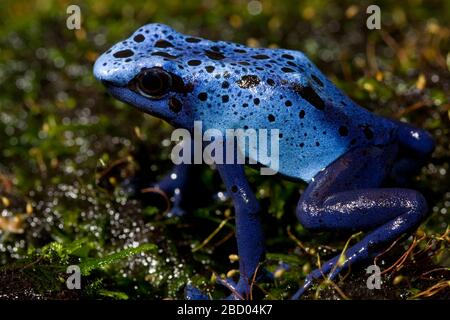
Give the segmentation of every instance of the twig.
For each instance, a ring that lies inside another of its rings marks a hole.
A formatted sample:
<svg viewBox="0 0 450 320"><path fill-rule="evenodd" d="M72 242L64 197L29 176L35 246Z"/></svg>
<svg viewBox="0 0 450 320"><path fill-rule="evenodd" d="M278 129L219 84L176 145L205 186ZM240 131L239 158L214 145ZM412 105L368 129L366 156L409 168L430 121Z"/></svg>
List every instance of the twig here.
<svg viewBox="0 0 450 320"><path fill-rule="evenodd" d="M362 232L357 232L359 233L352 234L347 241L340 255L339 256L337 263L335 264L330 272L331 275L334 271L335 271L338 266L338 265L342 263L341 260L344 259L345 259L345 252L346 252L348 247L351 240L362 234Z"/></svg>
<svg viewBox="0 0 450 320"><path fill-rule="evenodd" d="M413 241L409 248L403 253L403 255L388 268L384 270L381 274L382 275L390 271L395 268L397 272L398 271L399 271L408 257L420 241L421 241L426 238L426 235L424 235L418 240L417 241L417 237L414 237Z"/></svg>
<svg viewBox="0 0 450 320"><path fill-rule="evenodd" d="M366 54L370 72L370 75L374 75L378 70L378 66L376 60L376 55L375 46L374 42L369 40L366 45Z"/></svg>
<svg viewBox="0 0 450 320"><path fill-rule="evenodd" d="M427 100L422 100L424 101L419 101L405 108L398 111L395 115L396 118L399 118L409 113L422 108L424 107L428 107L431 105L431 101Z"/></svg>
<svg viewBox="0 0 450 320"><path fill-rule="evenodd" d="M259 262L255 270L253 275L252 280L250 287L250 300L253 300L253 287L256 282L256 276L260 266L260 264Z"/></svg>
<svg viewBox="0 0 450 320"><path fill-rule="evenodd" d="M344 293L334 281L328 279L327 283L331 284L333 287L344 300L350 300L349 297L347 297Z"/></svg>
<svg viewBox="0 0 450 320"><path fill-rule="evenodd" d="M439 267L441 268L436 268L423 273L418 277L420 278L424 278L426 274L427 275L438 271L450 271L450 268L446 267Z"/></svg>
<svg viewBox="0 0 450 320"><path fill-rule="evenodd" d="M374 258L374 265L377 265L377 262L379 258L391 250L403 237L403 235L402 235L396 239L388 248L379 254Z"/></svg>
<svg viewBox="0 0 450 320"><path fill-rule="evenodd" d="M229 220L233 218L234 217L231 217L224 219L214 231L198 246L192 249L192 252L195 252L202 248L211 241L212 238L226 225Z"/></svg>
<svg viewBox="0 0 450 320"><path fill-rule="evenodd" d="M125 164L129 162L129 158L127 157L125 158L119 159L110 164L108 167L99 172L98 173L100 177L101 178L106 175L116 167L120 165Z"/></svg>
<svg viewBox="0 0 450 320"><path fill-rule="evenodd" d="M287 233L290 239L294 241L297 245L299 247L307 254L313 256L314 256L314 254L310 252L309 248L305 247L301 241L297 238L295 236L291 231L291 229L289 225L287 228Z"/></svg>
<svg viewBox="0 0 450 320"><path fill-rule="evenodd" d="M244 299L240 293L232 286L225 280L222 279L218 274L214 272L214 274L216 278L222 285L226 287L241 300L245 300Z"/></svg>
<svg viewBox="0 0 450 320"><path fill-rule="evenodd" d="M338 286L337 284L328 277L325 276L320 265L320 257L318 253L317 255L318 263L318 267L324 279L325 280L321 283L326 285L331 284L334 288L341 296L341 297L346 300L350 300L349 299ZM359 233L352 234L347 241L340 255L339 256L338 260L334 265L332 269L328 274L331 275L336 269L341 262L343 256L345 260L345 252L346 252L351 240L362 234L362 232L357 232ZM317 298L320 291L320 286L319 286L316 291L315 296Z"/></svg>
<svg viewBox="0 0 450 320"><path fill-rule="evenodd" d="M235 233L236 232L232 231L230 232L224 237L213 245L214 248L217 248L218 247L231 238Z"/></svg>
<svg viewBox="0 0 450 320"><path fill-rule="evenodd" d="M411 299L415 299L419 297L430 297L434 295L440 291L448 287L449 289L450 287L450 281L442 281L430 287L425 290L420 292L412 297L411 298Z"/></svg>
<svg viewBox="0 0 450 320"><path fill-rule="evenodd" d="M158 188L150 187L142 189L141 188L141 193L155 193L159 194L165 199L166 203L166 208L162 215L164 215L169 212L171 208L171 204L169 198L166 193L162 190Z"/></svg>

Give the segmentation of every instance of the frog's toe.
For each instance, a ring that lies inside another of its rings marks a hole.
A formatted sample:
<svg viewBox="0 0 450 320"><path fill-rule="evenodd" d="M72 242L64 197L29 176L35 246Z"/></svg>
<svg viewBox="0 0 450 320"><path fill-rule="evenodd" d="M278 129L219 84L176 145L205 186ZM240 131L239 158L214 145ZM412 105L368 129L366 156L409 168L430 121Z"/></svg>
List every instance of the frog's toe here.
<svg viewBox="0 0 450 320"><path fill-rule="evenodd" d="M225 287L230 291L231 291L231 294L224 299L227 300L242 300L245 298L247 289L249 289L244 286L243 287L243 283L240 279L239 283L237 283L231 278L221 278L220 276L216 276L216 282L221 285Z"/></svg>
<svg viewBox="0 0 450 320"><path fill-rule="evenodd" d="M186 211L180 206L178 205L174 205L173 207L169 209L167 213L167 217L171 218L174 217L182 217L186 215Z"/></svg>
<svg viewBox="0 0 450 320"><path fill-rule="evenodd" d="M227 284L226 285L223 283L231 292L231 294L224 299L227 300L244 300L246 297L247 296L246 291L245 289L241 288L233 281L230 282L228 278L226 281Z"/></svg>
<svg viewBox="0 0 450 320"><path fill-rule="evenodd" d="M218 284L222 285L229 289L233 293L224 299L227 300L242 300L243 298L242 294L239 289L239 287L233 279L229 278L224 279L218 276L216 280ZM191 284L187 284L185 288L185 300L211 300L211 298L205 293Z"/></svg>
<svg viewBox="0 0 450 320"><path fill-rule="evenodd" d="M270 272L265 269L263 269L257 277L256 279L252 279L248 281L241 277L237 283L230 278L225 279L217 278L217 281L231 291L231 294L224 300L239 300L250 299L255 296L259 297L261 294L260 290L255 291L255 289L259 287L254 283L272 282L275 278L274 274Z"/></svg>
<svg viewBox="0 0 450 320"><path fill-rule="evenodd" d="M313 285L314 281L315 280L321 276L321 273L317 274L314 272L319 270L314 270L313 272L306 277L303 284L291 298L291 300L296 300L300 299L307 290Z"/></svg>
<svg viewBox="0 0 450 320"><path fill-rule="evenodd" d="M185 299L188 300L210 300L210 297L199 289L190 284L187 284L185 288Z"/></svg>

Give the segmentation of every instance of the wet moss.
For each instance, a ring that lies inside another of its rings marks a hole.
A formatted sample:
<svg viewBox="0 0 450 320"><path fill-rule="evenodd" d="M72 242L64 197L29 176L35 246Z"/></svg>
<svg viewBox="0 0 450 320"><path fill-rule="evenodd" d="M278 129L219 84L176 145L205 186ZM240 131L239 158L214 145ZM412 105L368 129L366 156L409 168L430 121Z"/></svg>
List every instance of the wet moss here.
<svg viewBox="0 0 450 320"><path fill-rule="evenodd" d="M448 234L444 235L448 227L450 204L448 185L450 149L449 138L450 39L448 25L450 9L445 1L400 7L382 0L382 31L368 31L365 26L365 5L347 1L322 6L312 1L305 3L265 1L262 13L249 12L244 2L216 2L212 11L209 2L169 0L160 3L131 1L126 4L88 0L82 7L82 30L72 31L65 28L66 8L56 2L2 1L0 14L4 27L0 29L0 251L0 299L98 299L183 298L183 286L189 281L221 298L228 292L212 280L212 272L225 276L232 269L237 269L237 262L230 262L229 255L235 253L231 202L214 197L223 187L217 174L207 168L199 173L202 191L192 197L191 215L182 219L164 217L164 205L157 199L137 199L129 196L121 186L136 174L149 182L158 180L170 167L168 142L170 127L159 120L146 116L111 98L92 76L92 65L97 55L141 25L153 20L175 26L181 31L206 37L262 46L274 46L302 50L341 88L360 104L378 114L404 120L429 130L436 139L437 147L431 160L408 186L423 192L429 203L431 215L422 225L416 237L426 236L405 260L400 269L390 272L381 291L367 291L365 270L358 270L336 284L348 298L379 299L426 298L426 289L449 279ZM331 234L313 234L302 228L295 219L295 207L304 184L284 181L277 177L266 179L249 169L248 174L263 208L263 220L269 254L264 266L274 272L281 262L289 263L291 270L278 272L275 281L260 283L258 298L286 299L296 290L308 271L318 265L317 253L322 261L340 252L348 237ZM70 264L82 264L97 261L83 277L82 291L67 290L65 269ZM342 299L334 286L322 285L319 291L311 290L305 298ZM393 264L414 241L409 237L386 255L385 266ZM448 288L433 292L431 298L448 298ZM129 255L130 250L148 245L158 248ZM201 245L226 218L227 222L207 244ZM420 249L429 252L426 262L420 263ZM100 263L106 257L118 258Z"/></svg>

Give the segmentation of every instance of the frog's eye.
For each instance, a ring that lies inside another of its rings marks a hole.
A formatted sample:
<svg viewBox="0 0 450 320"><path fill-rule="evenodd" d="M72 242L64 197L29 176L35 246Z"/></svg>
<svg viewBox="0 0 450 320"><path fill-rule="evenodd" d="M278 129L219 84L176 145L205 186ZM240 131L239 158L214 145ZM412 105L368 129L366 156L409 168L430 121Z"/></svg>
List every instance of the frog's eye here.
<svg viewBox="0 0 450 320"><path fill-rule="evenodd" d="M166 94L170 89L172 85L172 78L170 74L161 69L157 68L153 68L142 71L138 76L136 80L137 80L137 88L139 93L144 96L155 99L160 98Z"/></svg>

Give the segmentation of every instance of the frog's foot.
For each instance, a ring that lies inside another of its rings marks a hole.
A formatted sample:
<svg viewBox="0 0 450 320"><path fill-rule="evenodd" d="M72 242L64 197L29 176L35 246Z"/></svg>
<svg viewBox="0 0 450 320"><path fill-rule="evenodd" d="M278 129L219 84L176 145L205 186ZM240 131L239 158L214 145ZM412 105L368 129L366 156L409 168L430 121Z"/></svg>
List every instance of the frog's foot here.
<svg viewBox="0 0 450 320"><path fill-rule="evenodd" d="M210 297L199 289L195 287L190 284L187 284L185 288L185 299L188 300L210 300Z"/></svg>
<svg viewBox="0 0 450 320"><path fill-rule="evenodd" d="M379 251L369 253L363 251L367 251L359 245L354 247L353 247L344 254L345 259L343 264L338 263L341 256L339 255L331 259L324 264L321 268L317 268L307 275L302 286L298 290L291 298L291 299L295 300L300 298L307 290L313 286L316 281L321 279L331 281L335 280L339 273L350 265L367 259L373 257L377 255ZM357 250L361 250L358 253Z"/></svg>
<svg viewBox="0 0 450 320"><path fill-rule="evenodd" d="M240 277L238 282L236 283L233 279L229 278L225 279L217 278L218 282L230 290L231 294L225 300L241 300L248 299L252 298L254 292L255 284L265 282L272 282L274 278L273 274L265 269L261 269L263 270L257 272L257 276L252 279L245 279L244 277Z"/></svg>
<svg viewBox="0 0 450 320"><path fill-rule="evenodd" d="M216 274L215 273L216 282L221 285L228 289L232 293L224 300L240 300L249 299L251 296L251 292L253 289L252 281L259 282L270 282L274 280L274 275L270 272L265 269L264 268L256 278L249 281L245 281L241 276L237 284L231 277L223 278ZM203 292L199 289L194 287L191 285L187 285L185 289L185 295L186 299L191 300L200 300L209 299L208 295ZM282 265L280 268L284 268Z"/></svg>
<svg viewBox="0 0 450 320"><path fill-rule="evenodd" d="M224 279L216 275L217 283L222 285L229 289L233 293L225 299L228 300L243 300L242 291L238 287L234 280L230 278ZM210 297L205 293L199 289L189 284L185 288L185 296L186 300L210 300Z"/></svg>
<svg viewBox="0 0 450 320"><path fill-rule="evenodd" d="M356 149L344 155L318 174L304 192L297 207L297 217L306 228L316 230L344 230L348 231L365 230L371 230L362 240L341 254L328 261L319 269L315 270L307 276L304 284L292 298L297 299L313 284L314 280L321 278L335 279L340 272L352 265L367 261L377 255L380 251L402 235L410 232L416 228L424 217L427 210L426 202L423 196L416 191L410 189L392 188L379 188L380 183L388 173L386 169L390 167L391 162L395 155L395 150L387 146Z"/></svg>
<svg viewBox="0 0 450 320"><path fill-rule="evenodd" d="M122 188L128 196L137 198L141 200L146 204L153 205L162 209L168 217L178 217L183 216L186 212L189 185L191 176L192 166L185 164L175 165L175 166L160 182L151 184L150 185L138 178L130 179L126 181L122 184Z"/></svg>
<svg viewBox="0 0 450 320"><path fill-rule="evenodd" d="M231 294L227 297L224 299L229 300L240 300L249 299L251 295L252 285L248 282L250 281L245 281L241 277L237 284L231 279L225 279L227 280L219 279L218 277L218 282L219 282L226 287L231 291Z"/></svg>
<svg viewBox="0 0 450 320"><path fill-rule="evenodd" d="M224 299L227 300L242 300L248 297L247 293L249 288L249 286L243 282L237 285L233 279L229 278L224 279L218 276L216 276L217 283L227 288L232 292L229 296ZM185 289L185 296L186 300L210 300L210 297L205 293L199 289L191 285L187 285Z"/></svg>

